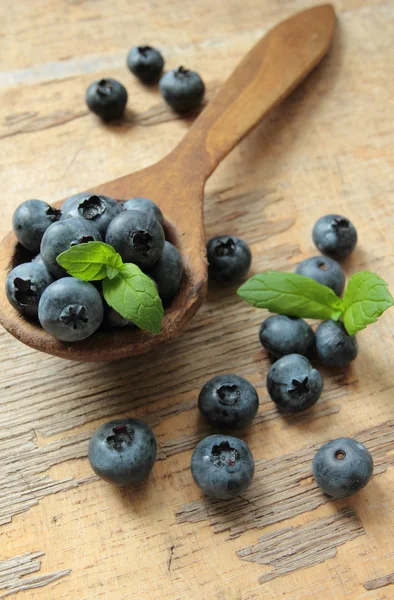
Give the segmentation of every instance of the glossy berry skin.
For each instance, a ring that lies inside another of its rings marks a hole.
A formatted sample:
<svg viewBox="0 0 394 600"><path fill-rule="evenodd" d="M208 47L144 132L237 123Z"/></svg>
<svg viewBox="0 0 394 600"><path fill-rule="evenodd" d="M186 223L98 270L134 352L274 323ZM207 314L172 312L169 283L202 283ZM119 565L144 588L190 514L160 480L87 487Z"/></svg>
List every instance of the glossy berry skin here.
<svg viewBox="0 0 394 600"><path fill-rule="evenodd" d="M177 112L182 113L192 111L200 105L205 92L205 86L201 78L198 73L188 70L181 66L166 73L160 80L159 87L161 93L164 99L171 108Z"/></svg>
<svg viewBox="0 0 394 600"><path fill-rule="evenodd" d="M163 215L159 207L156 203L149 199L142 197L135 197L128 200L123 203L123 209L128 211L131 210L139 210L150 214L156 218L163 227Z"/></svg>
<svg viewBox="0 0 394 600"><path fill-rule="evenodd" d="M232 429L243 427L250 423L257 414L259 403L259 399L255 388L248 380L236 375L231 374L227 375L221 375L211 378L203 387L199 395L198 406L201 413L213 427Z"/></svg>
<svg viewBox="0 0 394 600"><path fill-rule="evenodd" d="M40 299L38 310L38 315L41 326L54 337L64 342L73 342L85 339L94 333L102 323L104 312L103 304L100 294L92 284L72 277L66 277L56 281L46 288Z"/></svg>
<svg viewBox="0 0 394 600"><path fill-rule="evenodd" d="M317 256L303 260L296 268L296 273L310 278L332 289L337 296L341 296L344 290L345 284L345 276L344 272L338 263L328 257Z"/></svg>
<svg viewBox="0 0 394 600"><path fill-rule="evenodd" d="M104 239L109 224L114 217L121 213L123 209L120 203L112 198L103 195L87 194L78 194L72 203L69 199L67 208L63 210L61 220L66 220L72 218L81 217L93 223L97 228Z"/></svg>
<svg viewBox="0 0 394 600"><path fill-rule="evenodd" d="M329 320L320 324L316 331L316 354L323 364L330 366L345 366L351 362L357 357L358 351L358 344L355 336L350 336L347 332L342 322L338 321Z"/></svg>
<svg viewBox="0 0 394 600"><path fill-rule="evenodd" d="M88 451L88 456L91 467L96 474L107 482L120 486L127 486L139 483L147 478L152 469L156 459L156 440L153 432L147 424L140 420L131 418L114 420L104 424L95 431L89 442Z"/></svg>
<svg viewBox="0 0 394 600"><path fill-rule="evenodd" d="M149 46L136 46L131 48L127 56L127 65L130 71L142 82L146 84L151 84L155 83L159 80L163 70L164 64L164 59L159 51Z"/></svg>
<svg viewBox="0 0 394 600"><path fill-rule="evenodd" d="M259 333L259 338L262 345L270 354L274 358L279 358L285 355L292 354L298 354L306 356L310 354L313 348L315 340L315 335L312 329L303 319L281 315L274 315L266 319L261 325Z"/></svg>
<svg viewBox="0 0 394 600"><path fill-rule="evenodd" d="M60 211L53 208L45 202L40 200L27 200L19 205L14 213L12 221L14 232L18 240L25 248L34 253L39 253L41 240L45 232L50 225L58 220L60 216Z"/></svg>
<svg viewBox="0 0 394 600"><path fill-rule="evenodd" d="M207 246L208 272L209 278L216 281L228 283L241 280L245 277L249 270L252 258L250 250L247 244L242 240L233 236L218 236L208 241Z"/></svg>
<svg viewBox="0 0 394 600"><path fill-rule="evenodd" d="M173 299L177 292L182 278L183 270L183 265L181 257L175 246L166 241L164 245L163 251L159 259L154 266L150 269L149 274L156 284L158 289L159 295L164 304L168 303Z"/></svg>
<svg viewBox="0 0 394 600"><path fill-rule="evenodd" d="M194 481L206 495L217 499L226 500L242 494L249 486L254 474L254 458L247 444L243 441L235 437L216 434L207 437L200 441L193 453L191 461L191 470Z"/></svg>
<svg viewBox="0 0 394 600"><path fill-rule="evenodd" d="M309 408L316 403L320 396L323 388L323 381L319 371L313 368L311 364L307 358L298 354L291 354L282 357L273 364L268 372L267 381L267 386L268 392L271 398L278 406L282 410L288 412L298 412Z"/></svg>
<svg viewBox="0 0 394 600"><path fill-rule="evenodd" d="M356 246L357 242L357 232L353 224L347 218L340 215L331 214L321 217L315 224L312 233L313 241L320 252L336 259L343 258L352 253Z"/></svg>
<svg viewBox="0 0 394 600"><path fill-rule="evenodd" d="M8 275L6 281L6 294L9 301L13 307L21 313L30 318L37 318L38 314L38 304L43 291L55 280L43 264L39 262L30 262L21 264L12 269Z"/></svg>
<svg viewBox="0 0 394 600"><path fill-rule="evenodd" d="M50 226L44 235L41 244L41 257L48 270L57 278L64 277L67 273L56 261L58 255L75 245L92 241L102 241L102 238L96 226L91 222L81 217L57 222Z"/></svg>
<svg viewBox="0 0 394 600"><path fill-rule="evenodd" d="M86 102L89 109L105 121L118 119L123 115L128 97L127 91L121 83L113 79L107 78L92 82L89 86L86 93Z"/></svg>
<svg viewBox="0 0 394 600"><path fill-rule="evenodd" d="M312 466L313 474L318 485L325 493L335 498L344 498L352 495L367 485L372 476L373 470L373 460L371 455L367 448L361 443L351 438L345 438L336 439L325 444L321 447L315 455Z"/></svg>
<svg viewBox="0 0 394 600"><path fill-rule="evenodd" d="M119 214L110 224L107 230L105 241L112 246L121 256L124 262L129 262L134 263L142 269L148 269L154 265L160 257L163 251L165 239L163 229L157 219L151 215L137 210L128 211L126 210Z"/></svg>

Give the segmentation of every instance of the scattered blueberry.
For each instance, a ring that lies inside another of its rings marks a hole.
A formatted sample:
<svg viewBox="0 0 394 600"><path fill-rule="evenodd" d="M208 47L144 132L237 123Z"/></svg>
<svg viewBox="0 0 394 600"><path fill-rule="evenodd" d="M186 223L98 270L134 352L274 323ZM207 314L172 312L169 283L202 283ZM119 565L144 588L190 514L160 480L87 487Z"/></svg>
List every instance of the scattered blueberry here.
<svg viewBox="0 0 394 600"><path fill-rule="evenodd" d="M145 479L151 471L156 459L156 440L153 432L147 424L140 420L131 418L114 420L104 424L95 431L89 442L88 451L88 457L93 471L100 477L106 481L121 486L126 486L138 483Z"/></svg>
<svg viewBox="0 0 394 600"><path fill-rule="evenodd" d="M309 408L316 403L320 396L323 388L323 381L319 371L313 368L311 364L307 358L298 354L291 354L282 357L273 364L268 372L267 381L267 389L272 400L283 410L289 412L298 412Z"/></svg>
<svg viewBox="0 0 394 600"><path fill-rule="evenodd" d="M338 321L329 320L320 324L316 331L316 352L318 357L324 365L335 366L345 366L354 360L358 353L358 344L355 336L350 336L347 332L342 322Z"/></svg>
<svg viewBox="0 0 394 600"><path fill-rule="evenodd" d="M103 304L100 294L92 284L72 277L64 277L48 286L43 293L39 302L38 311L38 316L42 327L53 336L62 341L73 342L85 339L95 332L102 322L104 313Z"/></svg>
<svg viewBox="0 0 394 600"><path fill-rule="evenodd" d="M59 219L60 215L60 211L53 208L45 202L40 200L27 200L19 205L15 211L13 217L13 229L18 240L25 248L34 253L38 253L40 249L40 244L44 233L48 227Z"/></svg>
<svg viewBox="0 0 394 600"><path fill-rule="evenodd" d="M198 444L192 455L191 466L192 475L195 482L205 494L214 498L226 500L242 494L249 486L254 474L254 461L253 456L247 444L243 441L235 437L216 434L207 437Z"/></svg>
<svg viewBox="0 0 394 600"><path fill-rule="evenodd" d="M164 245L163 251L161 256L154 266L150 269L149 274L157 285L159 295L163 303L167 303L171 301L176 294L180 284L183 272L183 265L181 257L175 246L166 241Z"/></svg>
<svg viewBox="0 0 394 600"><path fill-rule="evenodd" d="M322 217L317 221L313 228L312 236L315 244L319 251L334 258L343 258L349 255L354 249L357 243L357 232L353 224L346 218L340 215L330 214Z"/></svg>
<svg viewBox="0 0 394 600"><path fill-rule="evenodd" d="M260 327L259 336L260 341L263 347L266 348L273 358L279 358L285 355L292 354L300 354L306 356L310 354L313 348L315 340L315 335L312 329L303 319L281 315L274 315L266 319Z"/></svg>
<svg viewBox="0 0 394 600"><path fill-rule="evenodd" d="M208 421L212 425L216 427L230 429L243 427L250 423L257 414L259 403L259 399L255 388L250 382L239 376L230 374L228 375L221 375L211 378L203 387L199 395L198 406L201 413Z"/></svg>
<svg viewBox="0 0 394 600"><path fill-rule="evenodd" d="M147 84L151 84L158 81L162 73L164 65L164 59L159 51L149 46L135 46L137 47L132 47L127 56L127 65L130 71L142 82Z"/></svg>
<svg viewBox="0 0 394 600"><path fill-rule="evenodd" d="M192 111L200 105L205 92L205 86L201 78L198 73L188 70L181 66L166 73L161 79L159 84L160 92L165 100L173 110L180 113Z"/></svg>
<svg viewBox="0 0 394 600"><path fill-rule="evenodd" d="M129 262L134 263L143 269L147 269L153 266L159 259L163 251L165 239L163 230L156 218L149 214L136 210L127 211L122 212L112 220L107 230L105 241L115 248L125 262Z"/></svg>
<svg viewBox="0 0 394 600"><path fill-rule="evenodd" d="M64 277L67 273L56 261L58 255L75 245L92 241L102 241L102 238L97 228L92 222L81 217L75 218L57 222L51 225L44 234L41 244L41 257L48 270L57 278Z"/></svg>
<svg viewBox="0 0 394 600"><path fill-rule="evenodd" d="M30 262L17 265L8 275L6 281L6 294L9 301L13 307L26 316L32 318L36 318L38 314L38 305L40 297L44 291L54 280L51 275L43 264L38 262Z"/></svg>
<svg viewBox="0 0 394 600"><path fill-rule="evenodd" d="M335 498L342 498L353 495L358 491L366 486L372 476L373 470L373 460L371 455L367 448L361 443L351 438L344 438L336 439L325 444L319 449L314 458L312 468L315 479L319 487L327 494Z"/></svg>
<svg viewBox="0 0 394 600"><path fill-rule="evenodd" d="M340 265L329 257L316 256L303 260L296 268L296 273L310 278L332 289L337 296L341 296L344 290L345 284L345 275Z"/></svg>
<svg viewBox="0 0 394 600"><path fill-rule="evenodd" d="M98 229L102 237L104 237L109 224L115 216L121 213L123 209L120 203L112 198L106 196L93 194L77 194L71 203L71 199L67 200L67 207L63 209L61 220L66 220L77 217L81 217L92 222Z"/></svg>
<svg viewBox="0 0 394 600"><path fill-rule="evenodd" d="M233 236L218 236L208 241L207 246L208 272L210 279L223 282L231 282L243 279L249 270L252 258L250 250L247 244L242 240Z"/></svg>
<svg viewBox="0 0 394 600"><path fill-rule="evenodd" d="M121 83L113 79L108 78L95 81L89 85L86 94L86 102L89 109L100 117L105 121L118 119L123 115L128 97L127 91Z"/></svg>
<svg viewBox="0 0 394 600"><path fill-rule="evenodd" d="M163 227L163 216L161 211L158 205L151 200L143 197L135 197L128 200L123 203L123 208L126 210L139 210L150 214L154 216L159 222Z"/></svg>

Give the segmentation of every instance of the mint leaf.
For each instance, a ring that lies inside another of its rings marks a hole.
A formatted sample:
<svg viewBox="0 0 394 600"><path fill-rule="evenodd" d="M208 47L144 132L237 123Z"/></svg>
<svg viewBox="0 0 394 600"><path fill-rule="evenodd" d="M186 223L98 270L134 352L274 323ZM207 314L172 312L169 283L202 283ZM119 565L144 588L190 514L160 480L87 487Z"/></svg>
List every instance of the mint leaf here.
<svg viewBox="0 0 394 600"><path fill-rule="evenodd" d="M163 307L154 282L146 275L134 264L129 263L123 265L120 269L118 274L112 279L106 278L103 282L103 291L106 302L119 313L124 317L135 323L139 327L152 333L159 333L163 316Z"/></svg>
<svg viewBox="0 0 394 600"><path fill-rule="evenodd" d="M341 299L329 288L307 277L293 273L285 273L273 271L268 271L254 276L247 281L237 290L237 294L250 304L259 308L265 308L274 313L304 318L311 318L324 320L331 319L338 320L343 312L343 304Z"/></svg>
<svg viewBox="0 0 394 600"><path fill-rule="evenodd" d="M73 246L68 250L60 254L57 258L58 264L64 268L68 274L85 281L101 280L108 276L108 267L110 267L111 276L114 277L119 271L123 264L121 257L112 246L99 241L93 241Z"/></svg>
<svg viewBox="0 0 394 600"><path fill-rule="evenodd" d="M349 335L353 335L378 319L385 310L394 305L394 300L389 290L386 282L377 275L371 272L363 271L352 276L349 280L344 296L343 301L345 310L344 317L344 324Z"/></svg>

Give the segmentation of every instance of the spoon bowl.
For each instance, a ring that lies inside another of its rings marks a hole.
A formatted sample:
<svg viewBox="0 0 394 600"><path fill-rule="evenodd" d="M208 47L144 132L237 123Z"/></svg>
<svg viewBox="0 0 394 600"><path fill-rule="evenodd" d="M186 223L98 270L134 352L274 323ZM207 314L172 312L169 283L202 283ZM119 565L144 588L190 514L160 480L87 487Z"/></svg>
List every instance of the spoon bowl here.
<svg viewBox="0 0 394 600"><path fill-rule="evenodd" d="M330 47L335 27L335 14L331 5L322 5L302 12L282 22L267 33L244 58L218 94L199 115L179 145L168 155L156 164L142 170L97 186L90 191L123 200L136 196L144 196L156 202L163 212L166 237L179 249L184 265L184 274L177 296L165 310L161 332L155 336L143 331L126 328L109 332L97 332L85 340L73 343L62 342L52 337L35 322L29 321L22 316L9 304L5 294L5 282L8 272L14 266L31 258L18 243L13 232L9 233L0 245L0 322L11 334L22 342L38 350L68 359L93 362L114 360L146 352L156 346L177 336L196 312L204 300L207 287L207 267L203 215L203 202L205 182L225 156L260 122L262 118L292 91L320 61ZM54 204L58 209L62 201Z"/></svg>

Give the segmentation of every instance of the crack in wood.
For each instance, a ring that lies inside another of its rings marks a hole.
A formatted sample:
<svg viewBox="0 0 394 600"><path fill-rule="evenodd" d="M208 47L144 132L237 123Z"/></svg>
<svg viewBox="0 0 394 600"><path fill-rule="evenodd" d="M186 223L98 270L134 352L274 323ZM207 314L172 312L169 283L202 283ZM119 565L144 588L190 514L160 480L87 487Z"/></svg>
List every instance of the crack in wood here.
<svg viewBox="0 0 394 600"><path fill-rule="evenodd" d="M272 566L274 570L267 572L258 578L260 584L266 583L283 575L321 563L336 556L337 547L366 533L354 509L343 509L328 517L318 519L301 526L283 528L260 537L257 544L236 551L237 556L245 561Z"/></svg>
<svg viewBox="0 0 394 600"><path fill-rule="evenodd" d="M55 582L71 573L71 569L60 570L32 577L26 577L41 570L41 561L36 559L43 557L45 552L35 551L37 552L28 552L0 562L0 598L5 598L11 595L24 591L39 588Z"/></svg>

